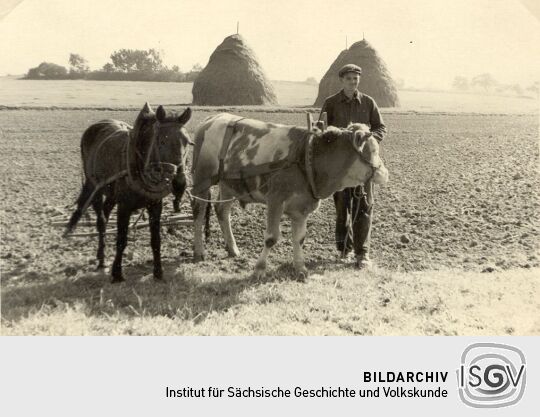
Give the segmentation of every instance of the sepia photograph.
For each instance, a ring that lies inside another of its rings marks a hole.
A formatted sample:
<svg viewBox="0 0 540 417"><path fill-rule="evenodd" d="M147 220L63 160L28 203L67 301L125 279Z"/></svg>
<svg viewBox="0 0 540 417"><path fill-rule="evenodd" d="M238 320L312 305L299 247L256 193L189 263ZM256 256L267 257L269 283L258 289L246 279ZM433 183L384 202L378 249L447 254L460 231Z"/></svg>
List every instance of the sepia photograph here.
<svg viewBox="0 0 540 417"><path fill-rule="evenodd" d="M1 336L540 336L540 232L539 125L540 95L540 4L534 0L286 1L222 0L0 0L0 212Z"/></svg>

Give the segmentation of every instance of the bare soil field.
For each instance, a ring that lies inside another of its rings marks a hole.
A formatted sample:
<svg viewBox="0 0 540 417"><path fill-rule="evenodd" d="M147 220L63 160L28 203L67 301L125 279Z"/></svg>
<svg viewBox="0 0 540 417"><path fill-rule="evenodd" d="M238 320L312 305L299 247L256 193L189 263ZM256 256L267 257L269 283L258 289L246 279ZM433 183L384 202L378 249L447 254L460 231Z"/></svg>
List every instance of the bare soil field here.
<svg viewBox="0 0 540 417"><path fill-rule="evenodd" d="M249 277L262 243L264 224L264 206L249 206L246 211L235 205L232 222L242 257L227 259L216 218L212 218L212 237L205 263L192 264L192 231L187 227L163 228L162 250L167 284L159 285L147 279L152 269L148 231L140 230L130 239L124 263L127 282L113 287L107 275L95 272L96 240L91 238L62 239L62 230L50 227L50 218L66 210L76 199L81 181L79 139L87 125L107 117L133 122L135 111L57 110L0 110L1 257L2 285L2 334L507 334L540 334L539 278L538 237L539 232L538 115L501 115L386 113L384 118L391 132L382 144L382 154L391 175L389 184L377 188L372 250L377 269L363 274L336 260L333 238L334 211L331 200L323 201L320 210L310 218L305 248L311 276L306 282L293 281L289 222L283 221L283 238L269 259L269 276L262 282ZM305 113L258 112L252 110L238 113L248 117L287 124L304 125ZM214 113L196 108L188 128L192 133L200 120ZM115 236L108 236L106 257L112 263ZM190 211L186 200L183 210Z"/></svg>

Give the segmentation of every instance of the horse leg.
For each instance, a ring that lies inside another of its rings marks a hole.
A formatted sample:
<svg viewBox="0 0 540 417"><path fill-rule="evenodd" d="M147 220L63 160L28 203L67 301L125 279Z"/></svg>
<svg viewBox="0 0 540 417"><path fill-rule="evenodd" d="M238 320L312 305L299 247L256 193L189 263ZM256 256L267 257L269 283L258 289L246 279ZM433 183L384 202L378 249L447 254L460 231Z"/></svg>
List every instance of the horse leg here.
<svg viewBox="0 0 540 417"><path fill-rule="evenodd" d="M105 216L106 224L108 223L110 215L116 203L113 197L107 196L106 196L103 208L104 216Z"/></svg>
<svg viewBox="0 0 540 417"><path fill-rule="evenodd" d="M86 180L82 187L82 188L76 202L77 206L76 210L71 216L63 236L66 236L73 231L76 225L79 221L82 215L82 209L94 190L94 188L90 181Z"/></svg>
<svg viewBox="0 0 540 417"><path fill-rule="evenodd" d="M115 203L114 199L108 196L105 196L105 200L103 204L101 204L101 196L99 198L99 207L93 202L93 207L96 213L97 219L96 223L99 236L98 241L98 250L97 254L98 264L97 269L101 269L105 267L104 261L105 251L105 237L107 225L109 221L110 213L114 207Z"/></svg>
<svg viewBox="0 0 540 417"><path fill-rule="evenodd" d="M161 246L160 227L160 220L162 212L162 200L148 205L147 208L149 215L149 223L151 235L151 244L153 255L153 265L154 263L153 271L154 279L160 281L163 279L163 272L161 262L161 255L160 250Z"/></svg>
<svg viewBox="0 0 540 417"><path fill-rule="evenodd" d="M104 215L103 204L103 197L101 193L98 193L93 199L92 206L96 214L97 219L96 223L98 234L98 245L97 256L98 264L97 268L100 269L104 268L104 256L105 242L106 220L106 216Z"/></svg>
<svg viewBox="0 0 540 417"><path fill-rule="evenodd" d="M295 212L290 214L292 232L293 254L293 264L297 274L302 279L306 279L308 276L308 271L305 265L305 260L303 250L303 245L307 228L307 215L297 212Z"/></svg>
<svg viewBox="0 0 540 417"><path fill-rule="evenodd" d="M180 204L187 185L186 178L184 173L180 173L173 178L172 185L174 198L173 203L173 209L175 213L180 213Z"/></svg>
<svg viewBox="0 0 540 417"><path fill-rule="evenodd" d="M194 197L193 202L194 234L194 261L197 262L204 260L205 256L204 244L203 239L203 229L205 221L205 215L208 203L204 201ZM210 193L208 189L206 192L200 194L201 198L210 200Z"/></svg>
<svg viewBox="0 0 540 417"><path fill-rule="evenodd" d="M122 261L123 253L127 245L127 240L130 217L132 212L131 208L123 204L118 204L117 223L116 253L112 268L112 282L115 283L125 281L122 272Z"/></svg>
<svg viewBox="0 0 540 417"><path fill-rule="evenodd" d="M282 202L272 202L270 198L267 208L267 225L265 233L264 247L257 261L255 271L255 277L259 279L263 278L265 274L267 257L270 252L272 247L277 243L280 238L280 222L284 207Z"/></svg>
<svg viewBox="0 0 540 417"><path fill-rule="evenodd" d="M233 201L229 201L222 203L215 203L215 209L217 216L224 238L227 252L230 257L235 257L239 255L239 251L232 230L230 222L230 215ZM221 193L220 195L220 199L225 199Z"/></svg>

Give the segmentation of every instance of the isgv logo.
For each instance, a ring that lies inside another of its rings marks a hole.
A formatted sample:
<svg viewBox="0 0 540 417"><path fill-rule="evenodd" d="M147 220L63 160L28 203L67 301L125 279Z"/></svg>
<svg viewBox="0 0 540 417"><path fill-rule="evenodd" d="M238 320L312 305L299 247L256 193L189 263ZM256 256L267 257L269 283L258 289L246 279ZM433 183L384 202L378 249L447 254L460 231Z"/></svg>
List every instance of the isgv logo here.
<svg viewBox="0 0 540 417"><path fill-rule="evenodd" d="M515 347L507 345L494 343L478 343L468 346L462 354L460 367L457 372L460 399L467 405L476 408L496 408L510 406L517 403L523 396L526 383L526 364L525 357L522 351Z"/></svg>

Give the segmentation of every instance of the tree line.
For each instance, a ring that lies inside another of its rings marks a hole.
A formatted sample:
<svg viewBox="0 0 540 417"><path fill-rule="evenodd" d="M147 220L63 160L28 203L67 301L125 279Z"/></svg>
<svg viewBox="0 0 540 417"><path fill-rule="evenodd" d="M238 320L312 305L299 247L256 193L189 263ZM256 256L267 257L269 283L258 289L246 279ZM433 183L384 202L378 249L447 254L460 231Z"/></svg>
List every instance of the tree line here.
<svg viewBox="0 0 540 417"><path fill-rule="evenodd" d="M540 90L540 83L537 81L526 87L525 88L518 84L505 84L499 83L490 73L484 73L473 77L469 80L467 77L461 76L456 76L452 83L452 88L457 91L480 91L488 93L510 94L514 94L518 96L522 96L526 93L530 93L534 96L538 97Z"/></svg>
<svg viewBox="0 0 540 417"><path fill-rule="evenodd" d="M129 49L121 49L113 52L110 56L110 62L106 63L101 69L91 71L87 60L79 54L71 53L69 57L69 68L54 63L44 62L34 68L29 69L23 79L53 79L57 80L68 79L77 79L123 81L156 81L179 82L193 82L202 70L200 64L195 64L190 71L182 72L176 64L170 68L163 64L161 53L152 48L147 50Z"/></svg>

